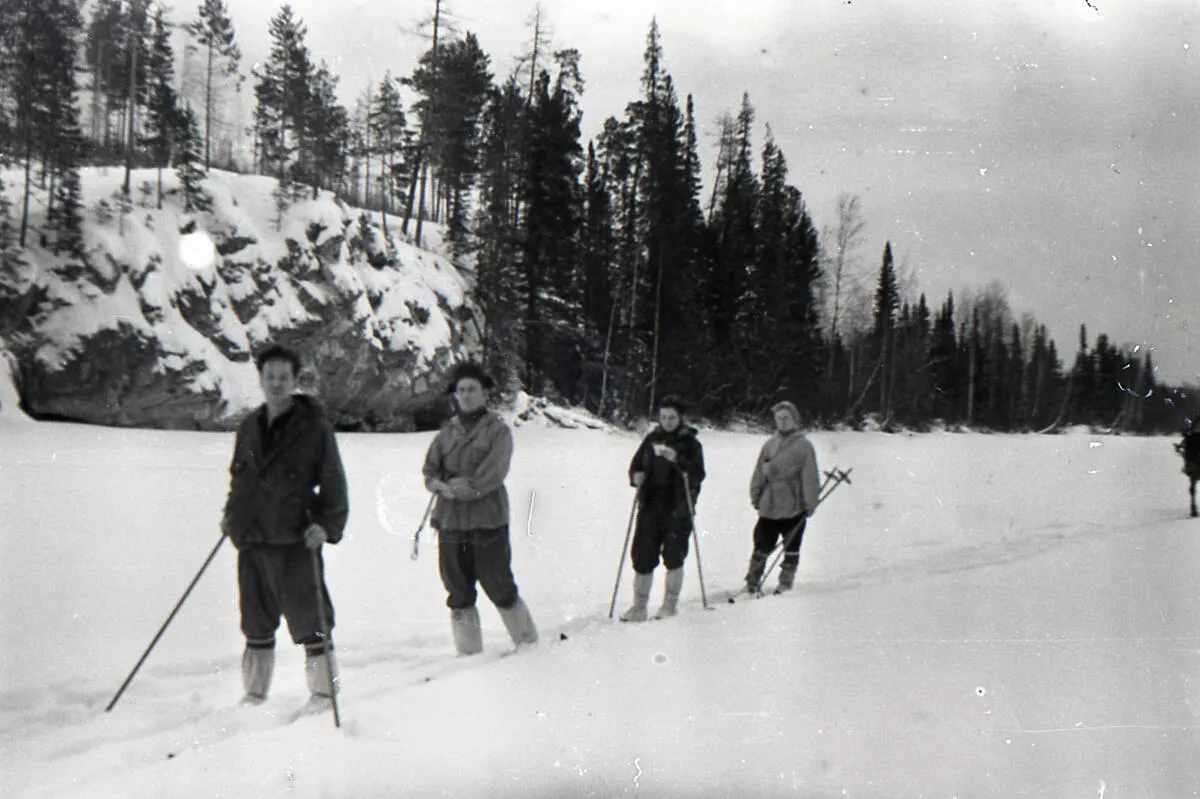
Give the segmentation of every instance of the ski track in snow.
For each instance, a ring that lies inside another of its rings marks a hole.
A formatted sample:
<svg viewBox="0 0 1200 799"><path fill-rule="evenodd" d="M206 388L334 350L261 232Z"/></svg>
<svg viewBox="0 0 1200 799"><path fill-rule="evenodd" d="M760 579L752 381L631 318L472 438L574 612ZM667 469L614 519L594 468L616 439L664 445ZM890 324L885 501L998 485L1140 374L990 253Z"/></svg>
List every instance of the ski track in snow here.
<svg viewBox="0 0 1200 799"><path fill-rule="evenodd" d="M0 696L0 792L7 796L381 796L404 786L412 796L711 796L1069 796L1200 796L1200 687L1194 678L1200 646L1200 522L1184 518L1186 489L1167 439L1108 438L1100 449L1085 434L1045 437L815 433L821 466L855 467L855 483L833 494L806 531L796 587L783 595L725 601L744 574L754 516L744 491L762 435L702 432L709 470L696 517L710 611L703 610L693 550L678 617L633 625L614 621L628 604L633 574L626 561L613 621L607 612L630 499L624 471L638 438L624 433L519 427L512 476L514 572L539 626L541 643L516 655L492 606L480 595L486 652L466 659L454 656L432 531L425 529L417 563L408 554L426 501L417 472L431 434L339 437L351 485L352 515L346 541L325 553L336 610L342 730L327 713L291 719L304 702L303 657L281 628L273 693L263 706L240 707L240 651L231 547L222 551L113 712L103 709L210 546L226 480L229 435L107 430L65 425L9 425L0 457L3 562L0 631L23 646L0 653L6 688ZM528 500L536 492L536 534L529 537ZM662 593L660 570L650 610Z"/></svg>

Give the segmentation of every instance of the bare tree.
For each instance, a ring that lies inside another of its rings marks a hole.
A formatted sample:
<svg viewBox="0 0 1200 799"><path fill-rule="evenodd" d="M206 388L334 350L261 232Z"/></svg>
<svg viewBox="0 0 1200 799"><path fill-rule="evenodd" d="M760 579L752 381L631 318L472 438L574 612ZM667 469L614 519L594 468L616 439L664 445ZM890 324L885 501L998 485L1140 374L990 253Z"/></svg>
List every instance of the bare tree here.
<svg viewBox="0 0 1200 799"><path fill-rule="evenodd" d="M825 273L832 276L833 283L831 320L829 329L830 347L827 368L827 379L832 379L834 373L836 345L841 319L843 292L849 284L858 282L857 267L857 249L862 243L862 236L865 223L861 215L860 199L857 195L841 194L837 200L835 225L832 231L826 231L821 240L833 242L830 248L823 253L826 263Z"/></svg>

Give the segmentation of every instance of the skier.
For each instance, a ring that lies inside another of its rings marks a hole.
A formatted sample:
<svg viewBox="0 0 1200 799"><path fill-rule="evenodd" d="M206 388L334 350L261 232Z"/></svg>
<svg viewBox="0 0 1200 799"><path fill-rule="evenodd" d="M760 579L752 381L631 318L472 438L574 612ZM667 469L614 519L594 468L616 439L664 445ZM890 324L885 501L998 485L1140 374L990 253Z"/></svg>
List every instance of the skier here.
<svg viewBox="0 0 1200 799"><path fill-rule="evenodd" d="M639 490L639 506L632 546L632 563L634 571L634 603L621 617L621 621L645 621L655 570L661 560L667 569L663 602L654 618L675 616L684 574L683 565L688 553L689 536L693 525L692 513L705 473L702 445L696 436L698 431L682 422L686 407L678 397L666 396L657 404L658 425L645 437L632 459L629 469L630 483ZM690 500L685 491L685 477L691 494Z"/></svg>
<svg viewBox="0 0 1200 799"><path fill-rule="evenodd" d="M1193 518L1199 516L1196 504L1196 485L1200 477L1200 432L1197 428L1196 421L1192 420L1184 434L1182 441L1176 445L1176 449L1184 458L1183 472L1189 477L1190 514Z"/></svg>
<svg viewBox="0 0 1200 799"><path fill-rule="evenodd" d="M310 695L308 709L317 710L330 705L336 674L331 673L333 608L325 583L321 545L341 541L349 512L346 480L333 430L316 399L296 392L300 363L297 353L280 346L270 346L255 360L266 402L239 425L230 470L231 480L221 528L238 550L237 573L240 602L241 627L246 639L242 665L246 704L259 704L266 700L275 664L275 635L282 612L293 641L306 649L305 671ZM323 614L330 629L322 629L322 612L317 602L324 603Z"/></svg>
<svg viewBox="0 0 1200 799"><path fill-rule="evenodd" d="M504 484L510 465L513 449L512 432L499 415L486 408L494 381L477 365L468 361L455 368L450 385L459 411L444 423L428 449L423 469L427 489L438 496L430 524L439 531L439 569L448 597L454 642L459 655L475 655L483 650L479 615L476 607L477 581L498 610L516 648L536 643L539 637L531 614L518 592L511 569L508 495Z"/></svg>
<svg viewBox="0 0 1200 799"><path fill-rule="evenodd" d="M799 429L800 413L793 403L784 400L772 407L777 432L762 446L750 484L750 500L759 515L753 534L754 546L745 580L748 592L757 592L767 559L781 538L788 541L779 578L777 593L792 589L798 564L800 547L807 520L814 511L819 495L819 471L813 445Z"/></svg>

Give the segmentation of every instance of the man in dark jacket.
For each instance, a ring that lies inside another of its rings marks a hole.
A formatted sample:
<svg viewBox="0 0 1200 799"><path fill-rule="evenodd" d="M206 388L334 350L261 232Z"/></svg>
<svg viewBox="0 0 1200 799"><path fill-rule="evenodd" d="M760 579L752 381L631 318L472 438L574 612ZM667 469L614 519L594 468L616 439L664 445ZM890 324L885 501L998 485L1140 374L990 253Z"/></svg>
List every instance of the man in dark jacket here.
<svg viewBox="0 0 1200 799"><path fill-rule="evenodd" d="M325 584L321 545L341 541L348 516L347 485L333 430L315 399L295 393L300 366L298 355L284 347L272 346L259 355L256 362L266 402L239 425L230 469L231 482L221 527L238 550L238 579L242 630L247 640L242 665L246 702L258 704L266 700L274 668L275 631L283 614L293 641L306 647L306 680L315 706L331 702L330 686L336 676L330 673L332 643L328 638L333 625L333 609ZM327 629L322 629L319 602L323 604Z"/></svg>
<svg viewBox="0 0 1200 799"><path fill-rule="evenodd" d="M513 434L500 416L487 408L493 381L476 363L459 364L450 381L458 412L443 425L428 449L423 468L426 488L437 497L430 524L439 531L439 569L448 597L455 648L460 655L478 654L483 648L479 614L476 607L477 582L497 608L516 648L537 643L537 630L529 610L518 591L511 568L508 495L504 484L513 454Z"/></svg>
<svg viewBox="0 0 1200 799"><path fill-rule="evenodd" d="M629 469L630 483L639 490L639 505L636 528L632 545L632 560L634 572L634 604L620 617L624 621L644 621L647 617L647 606L653 583L654 572L661 560L667 569L664 600L655 618L675 616L684 573L683 568L693 524L692 514L705 474L702 447L693 428L683 423L684 403L676 396L666 396L658 404L658 424L644 439L633 457Z"/></svg>
<svg viewBox="0 0 1200 799"><path fill-rule="evenodd" d="M1197 429L1196 422L1192 420L1184 434L1182 441L1176 445L1176 450L1184 457L1184 465L1183 470L1189 479L1190 511L1192 517L1198 517L1195 494L1197 483L1200 479L1200 430Z"/></svg>

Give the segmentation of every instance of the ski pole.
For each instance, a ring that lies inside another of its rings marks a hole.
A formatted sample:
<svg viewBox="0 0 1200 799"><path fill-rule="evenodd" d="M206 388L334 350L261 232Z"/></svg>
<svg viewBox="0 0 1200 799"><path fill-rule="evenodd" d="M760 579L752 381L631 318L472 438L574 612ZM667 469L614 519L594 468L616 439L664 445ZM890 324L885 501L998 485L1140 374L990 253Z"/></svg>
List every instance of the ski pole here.
<svg viewBox="0 0 1200 799"><path fill-rule="evenodd" d="M690 487L687 474L681 470L685 489L685 496L687 501L688 507L694 546L703 606L706 610L710 609L707 600L707 596L704 583L698 535L695 522L695 513L690 491Z"/></svg>
<svg viewBox="0 0 1200 799"><path fill-rule="evenodd" d="M414 535L412 548L410 558L414 561L418 560L419 552L419 537L430 516L436 495L431 493L431 495L423 516L422 520Z"/></svg>
<svg viewBox="0 0 1200 799"><path fill-rule="evenodd" d="M335 728L340 728L340 716L334 677L334 667L331 636L327 623L325 608L326 595L319 556L319 549L311 549L310 553L316 591L318 619L325 645L324 651L329 681L329 689Z"/></svg>
<svg viewBox="0 0 1200 799"><path fill-rule="evenodd" d="M187 588L135 666L105 709L105 712L110 712L131 682L159 640L202 575L216 555L226 537L224 532Z"/></svg>
<svg viewBox="0 0 1200 799"><path fill-rule="evenodd" d="M609 618L613 618L620 580L626 555L629 545L634 522L640 499L640 485L634 497L632 505L626 534L624 540L617 574L610 605Z"/></svg>
<svg viewBox="0 0 1200 799"><path fill-rule="evenodd" d="M804 527L807 519L806 515L787 535L785 539L778 549L775 557L758 582L755 591L756 595L762 595L762 587L771 573L786 553L787 548ZM814 511L842 482L852 484L849 478L850 470L842 471L836 467L832 471L826 472L826 479L821 486L825 493L819 492L818 499L813 508Z"/></svg>

